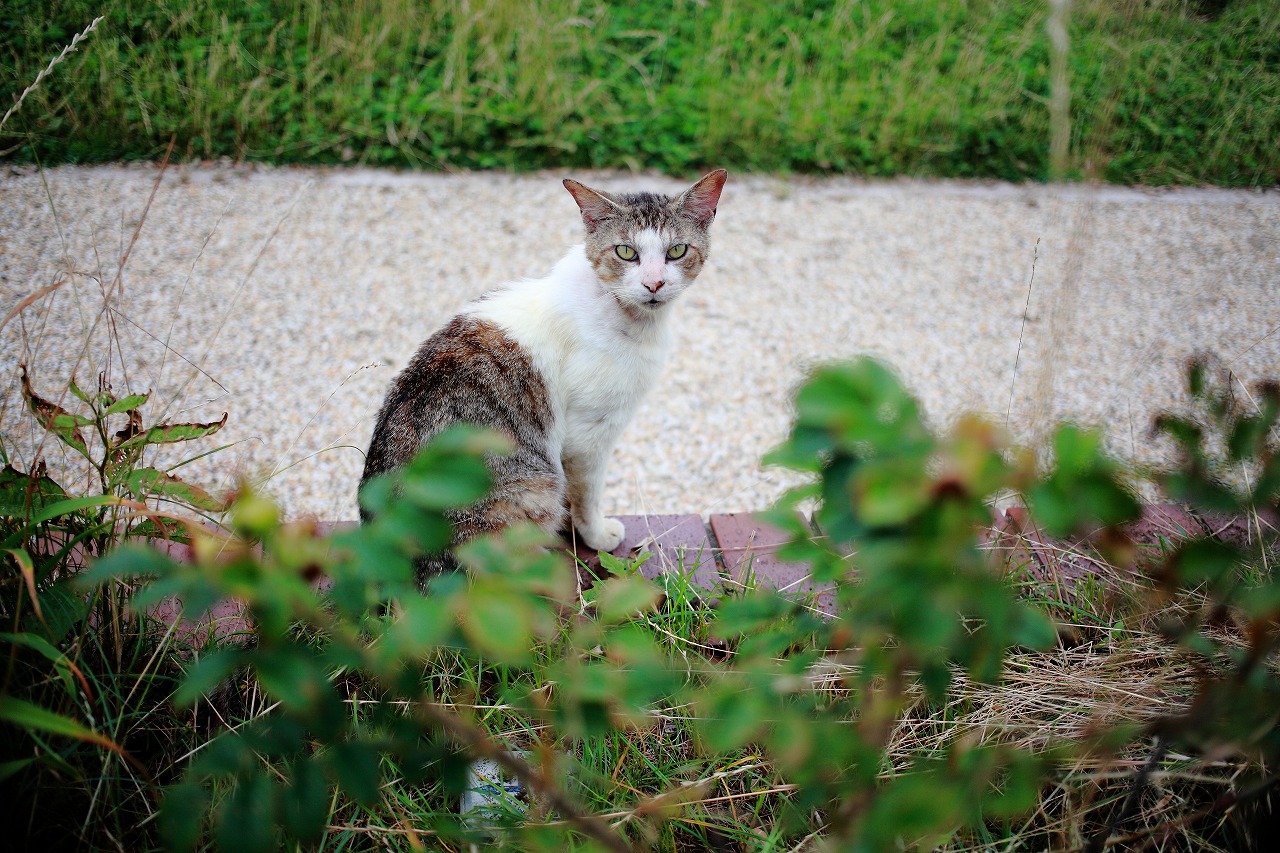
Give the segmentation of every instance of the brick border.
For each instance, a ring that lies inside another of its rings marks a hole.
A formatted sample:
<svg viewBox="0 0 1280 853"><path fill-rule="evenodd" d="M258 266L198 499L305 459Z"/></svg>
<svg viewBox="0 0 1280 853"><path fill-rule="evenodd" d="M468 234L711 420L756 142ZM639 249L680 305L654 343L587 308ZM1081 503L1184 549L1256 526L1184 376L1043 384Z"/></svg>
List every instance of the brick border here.
<svg viewBox="0 0 1280 853"><path fill-rule="evenodd" d="M611 554L624 559L651 553L639 572L651 580L678 572L713 598L753 583L793 594L811 604L814 611L830 617L836 611L833 585L813 583L805 565L780 560L776 555L787 535L755 513L712 514L705 524L699 515L620 516L626 531L623 542ZM1127 580L1100 553L1109 543L1091 541L1091 537L1066 541L1050 538L1037 526L1025 507L1018 506L993 512L991 524L980 532L979 545L990 553L994 568L1023 570L1033 579L1070 595L1081 582L1112 587ZM1138 565L1154 563L1178 541L1206 534L1235 545L1251 545L1261 536L1274 540L1280 533L1280 520L1273 512L1250 518L1197 513L1173 504L1144 505L1141 518L1123 528L1127 540L1113 546L1140 549ZM197 619L184 618L179 600L169 599L149 609L150 617L171 627L179 643L193 646L211 640L221 641L252 634L241 603L225 600ZM564 550L578 561L580 582L585 590L605 575L598 556L566 533ZM180 543L160 541L153 543L179 560L191 560L191 548ZM318 536L355 526L357 522L315 522Z"/></svg>

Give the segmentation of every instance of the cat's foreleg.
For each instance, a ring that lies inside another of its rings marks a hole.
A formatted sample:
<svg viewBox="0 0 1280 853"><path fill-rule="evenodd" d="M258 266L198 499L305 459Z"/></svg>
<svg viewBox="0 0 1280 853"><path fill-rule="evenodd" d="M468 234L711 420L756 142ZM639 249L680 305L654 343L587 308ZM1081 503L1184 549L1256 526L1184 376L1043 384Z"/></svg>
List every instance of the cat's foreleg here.
<svg viewBox="0 0 1280 853"><path fill-rule="evenodd" d="M606 446L599 451L565 458L564 464L572 521L579 537L589 548L599 551L612 551L621 544L625 532L623 524L618 520L605 517L600 509L605 477L611 446Z"/></svg>

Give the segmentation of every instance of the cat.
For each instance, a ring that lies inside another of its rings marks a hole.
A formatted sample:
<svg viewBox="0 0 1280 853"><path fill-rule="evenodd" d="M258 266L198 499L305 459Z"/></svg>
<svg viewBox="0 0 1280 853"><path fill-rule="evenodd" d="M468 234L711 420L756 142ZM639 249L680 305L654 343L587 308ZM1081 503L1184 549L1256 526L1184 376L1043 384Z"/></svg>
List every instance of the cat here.
<svg viewBox="0 0 1280 853"><path fill-rule="evenodd" d="M452 514L454 545L518 521L531 521L552 535L561 532L568 514L580 540L593 550L613 551L624 538L623 524L602 514L601 497L607 463L620 434L659 373L670 345L669 317L672 302L695 281L709 254L709 233L728 172L716 169L674 198L646 192L619 194L592 189L569 178L562 182L579 206L586 242L573 247L545 278L507 284L469 304L422 344L403 371L394 378L377 418L360 483L403 466L429 440L453 424L467 423L495 429L514 441L514 453L488 459L494 486L485 500ZM449 553L420 558L416 569L419 582L458 567Z"/></svg>

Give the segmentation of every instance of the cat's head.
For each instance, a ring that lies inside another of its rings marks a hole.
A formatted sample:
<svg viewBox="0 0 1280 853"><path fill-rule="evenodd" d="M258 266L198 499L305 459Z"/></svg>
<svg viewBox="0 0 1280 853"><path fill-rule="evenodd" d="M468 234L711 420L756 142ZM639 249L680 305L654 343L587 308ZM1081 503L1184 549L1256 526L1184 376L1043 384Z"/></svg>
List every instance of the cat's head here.
<svg viewBox="0 0 1280 853"><path fill-rule="evenodd" d="M604 285L624 309L639 316L655 315L695 280L709 253L709 231L728 172L717 169L674 198L650 193L618 194L591 189L569 178L563 182L579 206L586 229L585 253Z"/></svg>

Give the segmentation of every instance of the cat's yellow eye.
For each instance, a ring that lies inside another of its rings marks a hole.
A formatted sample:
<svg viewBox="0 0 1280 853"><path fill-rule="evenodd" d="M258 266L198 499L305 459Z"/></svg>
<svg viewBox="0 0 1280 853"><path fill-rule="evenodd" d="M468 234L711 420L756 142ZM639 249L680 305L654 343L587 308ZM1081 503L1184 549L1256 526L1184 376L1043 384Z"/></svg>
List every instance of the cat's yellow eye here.
<svg viewBox="0 0 1280 853"><path fill-rule="evenodd" d="M669 260L677 260L683 257L686 253L688 248L686 244L675 244L668 248L666 255Z"/></svg>
<svg viewBox="0 0 1280 853"><path fill-rule="evenodd" d="M615 247L616 254L622 259L626 261L634 261L637 257L637 252L633 247L625 244L620 244Z"/></svg>

